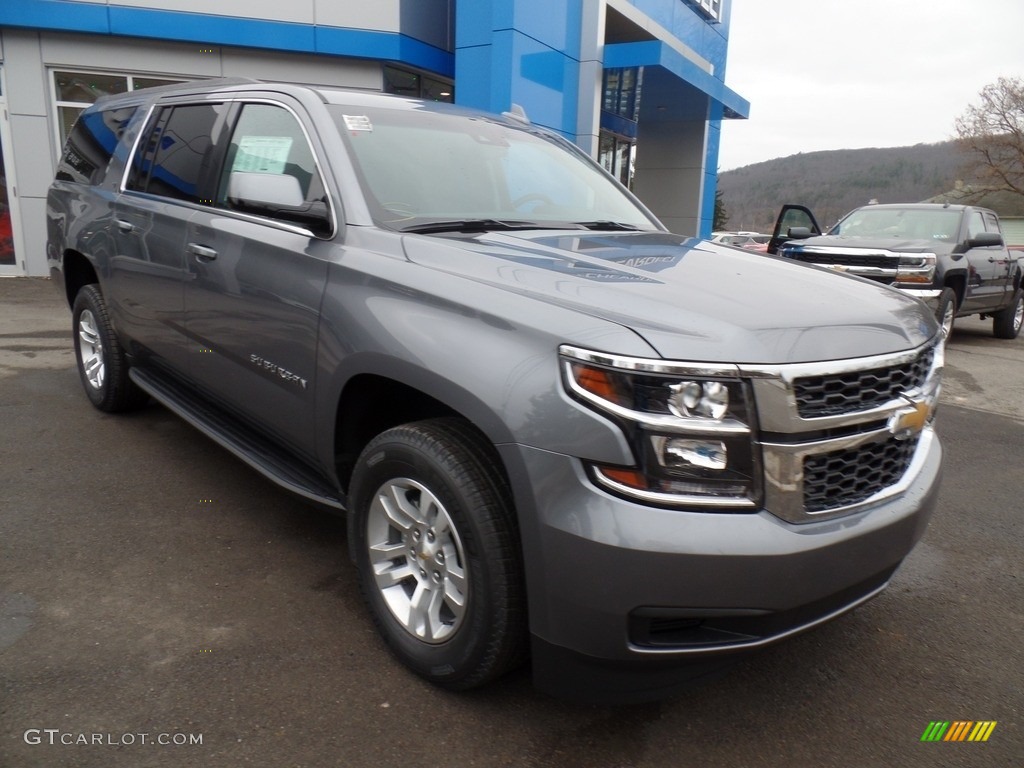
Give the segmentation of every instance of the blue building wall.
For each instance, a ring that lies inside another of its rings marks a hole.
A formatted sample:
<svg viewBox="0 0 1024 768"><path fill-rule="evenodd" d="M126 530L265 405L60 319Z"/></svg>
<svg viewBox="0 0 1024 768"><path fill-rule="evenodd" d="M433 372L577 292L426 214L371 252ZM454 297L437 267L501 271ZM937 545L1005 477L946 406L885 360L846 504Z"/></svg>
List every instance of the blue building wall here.
<svg viewBox="0 0 1024 768"><path fill-rule="evenodd" d="M480 0L456 5L456 96L458 103L495 112L507 111L513 102L525 107L531 120L573 138L575 133L580 82L580 64L582 0Z"/></svg>
<svg viewBox="0 0 1024 768"><path fill-rule="evenodd" d="M290 20L207 12L167 10L154 1L154 7L140 7L75 0L0 0L0 27L6 27L192 42L199 44L237 46L296 53L307 53L399 62L449 77L454 74L454 57L451 51L424 41L412 31L402 27L400 11L394 14L393 29L372 29L315 23L316 12ZM245 5L254 10L254 2ZM328 4L333 0L317 0Z"/></svg>
<svg viewBox="0 0 1024 768"><path fill-rule="evenodd" d="M656 124L700 122L703 130L699 169L686 159L686 173L677 174L677 186L689 186L695 192L652 207L664 218L675 219L694 234L709 235L713 219L721 120L727 115L746 116L750 105L724 85L724 76L727 54L730 4L725 2L721 20L713 22L684 0L591 0L589 8L580 0L480 0L458 3L456 13L455 72L457 101L465 105L501 113L515 103L522 105L533 122L555 130L583 145L584 134L597 134L597 114L593 115L587 130L588 93L597 87L584 64L590 50L596 50L602 68L641 67L648 71L648 82L656 82L658 105L641 108L639 153L644 154L644 126L665 145L664 133ZM586 12L599 2L610 12L626 16L648 39L632 42L611 42L586 39ZM653 196L664 199L672 190L662 173L656 188L647 186ZM675 204L687 208L687 215L671 216ZM651 179L659 170L656 163L646 171ZM666 160L667 168L682 161L676 157ZM691 130L685 131L689 141L696 140ZM649 100L645 90L641 104Z"/></svg>

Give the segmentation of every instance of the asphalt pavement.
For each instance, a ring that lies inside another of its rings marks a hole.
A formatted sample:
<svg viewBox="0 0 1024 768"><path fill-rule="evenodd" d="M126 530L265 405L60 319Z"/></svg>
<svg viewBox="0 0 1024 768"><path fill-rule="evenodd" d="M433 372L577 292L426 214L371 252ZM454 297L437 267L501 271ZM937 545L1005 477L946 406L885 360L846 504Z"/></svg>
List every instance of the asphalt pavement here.
<svg viewBox="0 0 1024 768"><path fill-rule="evenodd" d="M948 347L946 382L938 423L947 457L940 505L928 531L883 596L841 619L749 658L724 677L670 701L631 707L578 706L535 693L523 672L480 691L456 695L432 688L397 665L377 638L356 592L343 523L279 489L156 404L129 416L108 416L91 408L80 388L70 341L70 314L46 279L0 280L0 767L299 766L657 768L680 766L836 767L913 766L1021 766L1024 762L1024 480L1024 338L1009 343L992 338L987 321L959 321ZM921 742L929 722L996 721L987 743Z"/></svg>

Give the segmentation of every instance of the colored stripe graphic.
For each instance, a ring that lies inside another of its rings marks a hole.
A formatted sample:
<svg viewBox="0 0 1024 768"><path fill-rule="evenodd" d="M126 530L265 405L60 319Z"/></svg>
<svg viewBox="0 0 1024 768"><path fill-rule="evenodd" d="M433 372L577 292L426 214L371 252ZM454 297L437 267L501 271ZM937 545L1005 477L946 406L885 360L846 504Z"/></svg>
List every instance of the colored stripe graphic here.
<svg viewBox="0 0 1024 768"><path fill-rule="evenodd" d="M987 741L998 721L979 721L968 738L969 741Z"/></svg>
<svg viewBox="0 0 1024 768"><path fill-rule="evenodd" d="M969 721L954 721L946 735L943 741L963 741L966 737L973 722Z"/></svg>
<svg viewBox="0 0 1024 768"><path fill-rule="evenodd" d="M955 742L971 741L976 742L988 741L998 721L931 721L924 731L920 740L924 742L936 742L940 741Z"/></svg>

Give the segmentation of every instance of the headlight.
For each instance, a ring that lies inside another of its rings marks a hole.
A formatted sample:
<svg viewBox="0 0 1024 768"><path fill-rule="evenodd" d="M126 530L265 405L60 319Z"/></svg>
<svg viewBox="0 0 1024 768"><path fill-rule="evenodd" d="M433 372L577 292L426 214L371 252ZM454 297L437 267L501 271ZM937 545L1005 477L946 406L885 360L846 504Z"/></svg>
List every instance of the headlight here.
<svg viewBox="0 0 1024 768"><path fill-rule="evenodd" d="M625 468L594 464L588 467L595 482L615 493L654 504L682 507L743 510L756 508L760 497L760 456L755 447L749 387L729 366L707 367L662 364L656 360L613 357L563 345L561 349L564 384L572 396L613 419L620 426L632 446L636 464Z"/></svg>
<svg viewBox="0 0 1024 768"><path fill-rule="evenodd" d="M934 281L937 259L936 255L931 253L924 253L920 254L904 254L900 255L895 282L902 284L930 284Z"/></svg>

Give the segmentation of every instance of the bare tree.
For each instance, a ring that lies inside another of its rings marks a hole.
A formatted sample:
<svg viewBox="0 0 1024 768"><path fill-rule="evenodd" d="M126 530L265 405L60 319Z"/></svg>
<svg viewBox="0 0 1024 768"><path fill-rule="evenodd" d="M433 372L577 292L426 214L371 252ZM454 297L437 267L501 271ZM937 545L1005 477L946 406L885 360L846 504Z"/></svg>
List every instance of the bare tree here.
<svg viewBox="0 0 1024 768"><path fill-rule="evenodd" d="M1000 77L997 81L984 87L980 93L980 103L970 105L961 116L956 119L955 126L959 144L977 163L978 183L987 191L1005 191L1024 197L1024 79Z"/></svg>

